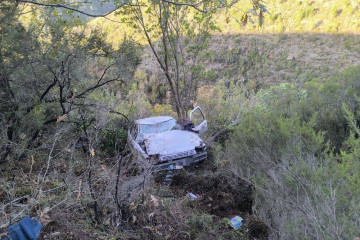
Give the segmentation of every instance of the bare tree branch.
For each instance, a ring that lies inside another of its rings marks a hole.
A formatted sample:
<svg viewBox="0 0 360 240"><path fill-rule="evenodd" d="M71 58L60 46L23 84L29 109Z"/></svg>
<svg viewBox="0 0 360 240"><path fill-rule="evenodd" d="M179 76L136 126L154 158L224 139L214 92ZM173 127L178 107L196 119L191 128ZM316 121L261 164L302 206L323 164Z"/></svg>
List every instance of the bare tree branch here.
<svg viewBox="0 0 360 240"><path fill-rule="evenodd" d="M118 78L113 79L107 80L107 81L100 84L97 84L85 90L81 93L73 97L74 98L79 98L83 97L86 93L95 89L102 86L115 81L122 81Z"/></svg>
<svg viewBox="0 0 360 240"><path fill-rule="evenodd" d="M42 183L44 182L49 168L51 159L53 158L52 154L54 150L55 146L56 143L60 135L60 132L59 132L55 134L55 138L53 143L48 157L47 166L41 182ZM38 184L40 181L40 179L38 179ZM41 171L39 174L40 176Z"/></svg>
<svg viewBox="0 0 360 240"><path fill-rule="evenodd" d="M124 117L128 122L130 125L131 122L128 117L124 114L123 113L112 110L109 110L110 113L113 113L118 114Z"/></svg>
<svg viewBox="0 0 360 240"><path fill-rule="evenodd" d="M235 0L230 3L231 4L226 4L221 1L219 1L219 6L211 8L201 9L200 6L206 1L202 1L193 4L184 2L177 2L169 0L162 0L160 1L166 2L173 5L180 6L187 6L193 8L198 11L204 13L208 13L218 9L229 7L232 7L234 4L238 2L238 0Z"/></svg>
<svg viewBox="0 0 360 240"><path fill-rule="evenodd" d="M161 1L166 2L173 5L180 6L188 6L193 8L200 12L204 13L209 12L204 10L203 10L198 7L201 6L202 3L203 5L203 1L201 1L197 3L193 4L187 3L176 2L168 0L163 0Z"/></svg>
<svg viewBox="0 0 360 240"><path fill-rule="evenodd" d="M112 10L106 13L102 14L94 14L88 13L70 6L62 4L53 4L40 2L28 0L18 0L18 2L24 3L28 3L40 6L57 8L61 8L70 10L78 13L83 14L90 17L102 17L104 18L115 11L119 8L127 4L126 2L125 2L119 6Z"/></svg>
<svg viewBox="0 0 360 240"><path fill-rule="evenodd" d="M108 70L110 68L116 65L116 63L114 63L106 67L104 71L103 72L103 73L99 79L97 83L97 84L101 84L100 83L106 74L106 73Z"/></svg>

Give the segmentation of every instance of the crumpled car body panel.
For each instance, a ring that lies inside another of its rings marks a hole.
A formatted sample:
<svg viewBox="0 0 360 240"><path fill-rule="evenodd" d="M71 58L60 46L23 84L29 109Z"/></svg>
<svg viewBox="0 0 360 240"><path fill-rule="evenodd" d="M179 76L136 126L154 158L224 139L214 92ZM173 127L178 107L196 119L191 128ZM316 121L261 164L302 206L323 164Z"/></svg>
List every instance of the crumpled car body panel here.
<svg viewBox="0 0 360 240"><path fill-rule="evenodd" d="M195 133L189 131L177 130L173 130L150 135L145 138L146 151L148 155L159 155L160 161L165 161L179 158L186 157L196 154L195 147L204 147L204 144L200 137Z"/></svg>
<svg viewBox="0 0 360 240"><path fill-rule="evenodd" d="M175 119L169 116L163 116L140 119L136 120L134 126L128 131L128 141L133 153L143 160L150 162L155 167L160 170L166 169L167 167L176 166L181 167L190 165L207 159L206 146L198 134L204 133L207 129L207 123L201 110L200 107L196 107L190 114L190 121L182 123L181 130ZM193 114L197 115L201 119L197 118L195 119L198 124L196 126L191 122Z"/></svg>

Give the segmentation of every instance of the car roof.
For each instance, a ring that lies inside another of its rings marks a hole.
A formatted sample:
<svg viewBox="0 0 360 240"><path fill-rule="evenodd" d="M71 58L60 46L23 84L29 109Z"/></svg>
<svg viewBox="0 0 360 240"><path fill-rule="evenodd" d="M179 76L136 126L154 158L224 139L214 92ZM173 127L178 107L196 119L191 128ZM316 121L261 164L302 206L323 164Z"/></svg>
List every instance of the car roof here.
<svg viewBox="0 0 360 240"><path fill-rule="evenodd" d="M176 120L173 117L169 116L160 116L156 117L153 117L141 119L135 121L136 124L147 125L149 125L161 123L171 120Z"/></svg>

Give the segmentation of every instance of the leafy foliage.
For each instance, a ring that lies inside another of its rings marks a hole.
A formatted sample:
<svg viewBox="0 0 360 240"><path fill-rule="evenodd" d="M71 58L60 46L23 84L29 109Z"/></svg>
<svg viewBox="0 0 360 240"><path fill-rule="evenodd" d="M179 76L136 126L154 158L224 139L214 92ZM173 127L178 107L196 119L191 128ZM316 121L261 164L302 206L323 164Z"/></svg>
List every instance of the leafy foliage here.
<svg viewBox="0 0 360 240"><path fill-rule="evenodd" d="M309 238L330 239L353 238L358 236L356 214L351 210L359 207L357 188L353 186L359 181L358 175L353 170L357 169L358 135L359 130L358 119L358 97L354 94L359 90L357 85L360 67L353 67L329 79L323 80L315 79L311 81L303 88L298 89L290 84L284 84L265 90L259 91L256 95L256 103L245 111L226 145L226 149L218 157L219 163L229 167L245 178L253 182L257 190L256 210L266 220L273 230L273 238L282 239L292 238L297 239Z"/></svg>
<svg viewBox="0 0 360 240"><path fill-rule="evenodd" d="M134 197L139 189L144 189L147 171L136 166L126 157L123 162L119 152L126 152L127 126L133 119L150 115L176 115L186 117L187 111L193 104L201 105L209 122L209 142L218 165L234 172L243 178L243 184L256 188L255 212L269 225L272 239L353 239L359 236L360 184L359 172L360 134L359 90L360 67L352 67L331 77L324 77L308 68L286 53L273 61L271 53L259 50L271 46L255 39L249 39L251 49L242 49L240 38L235 41L238 46L227 46L218 52L211 48L212 34L233 24L244 24L246 31L253 31L255 25L248 25L257 18L260 26L266 18L274 24L269 27L281 32L291 27L298 30L335 31L346 25L345 31L358 28L349 25L351 18L358 19L358 3L347 1L345 7L335 1L319 10L319 2L307 1L274 1L269 7L299 4L294 17L295 27L288 22L281 6L265 15L267 11L261 1L254 0L245 5L246 11L230 17L232 9L221 15L217 23L214 17L218 11L235 3L218 1L195 2L147 1L135 1L136 5L116 5L122 7L120 18L147 41L162 73L148 77L149 72L137 70L144 48L126 36L115 36L122 41L114 48L106 40L108 36L99 28L89 28L76 17L68 17L70 10L27 8L31 11L25 15L19 7L19 2L4 1L0 2L0 122L3 127L0 131L0 176L4 183L0 188L1 211L5 213L1 220L42 211L49 206L55 208L68 201L68 205L61 209L73 216L73 209L84 218L85 226L98 234L93 238L126 237L127 232L117 232L125 219L131 227L145 226L136 233L140 236L164 237L168 230L190 239L212 237L228 239L267 237L268 227L258 220L248 221L245 233L228 231L225 221L207 213L191 212L184 203L189 204L182 193L177 200L142 195L135 207ZM301 80L301 84L280 84L261 90L263 82L256 81L270 75L267 66L276 61L276 71L283 75L282 80ZM357 37L343 38L343 47L349 52L357 52ZM220 72L214 67L208 65L211 61L232 66ZM16 209L21 205L12 202L27 201L29 206L14 215L13 204ZM289 36L282 35L273 38L281 47ZM327 23L322 16L329 12L334 21ZM319 36L310 36L310 41L323 43ZM61 1L45 1L46 4L62 4ZM329 66L319 70L331 74ZM286 75L283 70L292 71L293 75ZM179 210L189 210L180 216ZM260 225L252 232L252 225ZM130 209L134 215L128 216Z"/></svg>
<svg viewBox="0 0 360 240"><path fill-rule="evenodd" d="M125 150L125 146L127 141L127 132L126 127L124 130L123 128L117 129L105 128L107 129L102 130L100 134L100 141L99 148L104 156L114 156L117 152Z"/></svg>
<svg viewBox="0 0 360 240"><path fill-rule="evenodd" d="M25 214L29 214L43 208L48 208L68 199L67 191L73 192L77 187L79 192L76 198L70 198L75 202L82 199L90 220L99 224L104 221L103 214L108 203L102 192L107 188L100 189L105 180L99 180L93 165L100 166L94 159L98 157L101 148L111 157L124 150L128 121L127 115L131 104L127 102L123 104L117 95L127 95L128 91L124 86L132 80L136 67L140 62L141 48L130 39L126 39L119 45L118 50L113 50L105 41L105 36L99 29L90 29L75 18L68 18L49 9L36 10L25 13L33 19L25 25L20 19L23 15L18 4L14 2L1 1L0 26L1 37L0 42L0 111L0 122L3 127L0 131L0 178L5 181L14 181L14 186L6 187L1 202L11 202L16 198L33 199L35 204L31 204L20 210L15 210L9 215L1 215L1 222L17 221ZM31 179L23 188L23 179L17 177L19 172L25 170ZM57 189L57 195L48 195L44 198L43 189L49 194ZM82 196L81 184L86 183L87 189ZM70 184L66 188L62 183L66 181ZM117 118L112 114L118 114ZM16 176L11 180L10 176Z"/></svg>

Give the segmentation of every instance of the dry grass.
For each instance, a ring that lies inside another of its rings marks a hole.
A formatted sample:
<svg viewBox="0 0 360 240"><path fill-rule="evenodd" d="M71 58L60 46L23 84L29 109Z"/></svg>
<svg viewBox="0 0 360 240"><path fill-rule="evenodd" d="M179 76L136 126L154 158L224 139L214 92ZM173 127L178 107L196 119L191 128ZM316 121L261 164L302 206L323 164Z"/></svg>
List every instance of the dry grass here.
<svg viewBox="0 0 360 240"><path fill-rule="evenodd" d="M356 35L307 34L247 34L243 35L216 35L211 39L209 49L202 56L205 69L204 78L200 80L202 84L212 84L222 79L226 81L243 82L247 88L253 88L257 89L279 84L285 82L291 82L297 84L301 84L314 78L328 77L340 71L349 66L358 65L360 61L360 36ZM161 79L161 71L155 63L155 59L145 50L143 61L139 68L152 76L157 76L157 79ZM214 75L215 81L211 76Z"/></svg>

